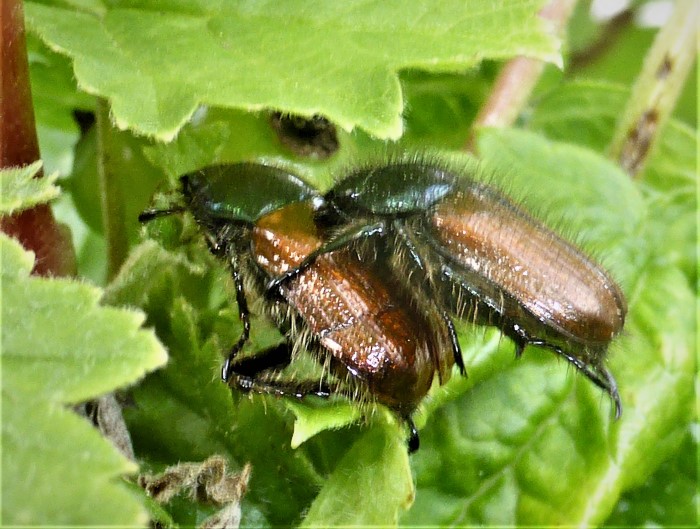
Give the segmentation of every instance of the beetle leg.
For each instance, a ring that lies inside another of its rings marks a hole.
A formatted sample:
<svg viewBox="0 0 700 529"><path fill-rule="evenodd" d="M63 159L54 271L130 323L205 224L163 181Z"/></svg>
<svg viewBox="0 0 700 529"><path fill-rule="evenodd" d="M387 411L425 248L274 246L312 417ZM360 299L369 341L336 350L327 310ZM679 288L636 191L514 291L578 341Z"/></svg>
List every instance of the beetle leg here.
<svg viewBox="0 0 700 529"><path fill-rule="evenodd" d="M297 383L285 382L272 379L266 379L261 375L267 371L284 368L292 361L292 347L288 342L283 342L260 353L229 364L229 376L226 382L232 387L236 387L242 391L276 395L282 397L292 397L300 399L309 395L313 395L324 398L329 398L338 389L321 382L311 381Z"/></svg>
<svg viewBox="0 0 700 529"><path fill-rule="evenodd" d="M242 375L238 375L234 373L228 382L229 386L235 386L239 391L274 395L278 397L291 397L299 399L312 395L322 398L328 398L334 394L336 390L323 384L308 383L306 384L286 384L270 381L262 381L255 378Z"/></svg>
<svg viewBox="0 0 700 529"><path fill-rule="evenodd" d="M451 317L444 308L440 307L440 312L449 334L454 360L458 367L462 376L467 376L461 349L454 323Z"/></svg>
<svg viewBox="0 0 700 529"><path fill-rule="evenodd" d="M272 369L278 369L283 368L290 364L292 357L292 347L286 341L264 350L254 355L246 357L230 363L230 373L244 377L255 378L263 372Z"/></svg>
<svg viewBox="0 0 700 529"><path fill-rule="evenodd" d="M547 347L551 347L544 342L537 343L531 339L519 325L516 324L512 326L512 332L507 334L512 339L515 344L515 355L517 359L521 358L526 346L530 344L537 345L541 345ZM554 350L559 354L562 353L558 350Z"/></svg>
<svg viewBox="0 0 700 529"><path fill-rule="evenodd" d="M222 368L221 376L223 381L227 382L231 374L232 362L248 340L250 333L250 315L244 290L243 281L235 257L232 257L230 263L231 271L236 290L236 299L238 308L239 318L243 325L243 330L237 342L231 348Z"/></svg>
<svg viewBox="0 0 700 529"><path fill-rule="evenodd" d="M312 395L322 398L328 398L334 394L336 390L326 385L313 382L301 383L291 383L287 384L280 382L262 380L257 378L233 373L228 382L229 386L234 387L243 392L251 392L274 395L278 397L291 397L299 399Z"/></svg>
<svg viewBox="0 0 700 529"><path fill-rule="evenodd" d="M609 371L602 365L590 365L583 360L565 351L560 347L544 340L531 338L523 328L516 324L511 327L503 330L504 334L513 340L516 346L516 357L520 357L525 347L529 345L543 347L551 350L564 358L591 381L606 392L614 402L616 419L620 418L622 411L622 406L615 379Z"/></svg>
<svg viewBox="0 0 700 529"><path fill-rule="evenodd" d="M146 223L158 218L184 212L187 209L183 206L174 206L164 209L159 209L153 208L147 209L141 212L138 217L138 221L141 223Z"/></svg>
<svg viewBox="0 0 700 529"><path fill-rule="evenodd" d="M419 449L420 445L420 441L419 434L414 422L410 416L405 416L404 419L407 425L409 430L409 434L407 442L408 446L408 450L409 454L414 453Z"/></svg>
<svg viewBox="0 0 700 529"><path fill-rule="evenodd" d="M615 418L620 419L622 412L622 405L618 390L616 381L610 372L603 366L594 366L593 369L587 365L582 368L575 364L585 376L609 395L613 402L615 407Z"/></svg>
<svg viewBox="0 0 700 529"><path fill-rule="evenodd" d="M244 288L243 279L239 268L238 253L228 242L230 234L224 228L218 235L215 240L208 240L210 249L215 255L228 254L229 267L236 291L236 299L239 318L242 322L243 328L241 335L237 341L230 349L227 357L222 367L221 376L223 381L226 383L231 375L231 366L233 361L249 339L250 331L250 315Z"/></svg>
<svg viewBox="0 0 700 529"><path fill-rule="evenodd" d="M596 385L607 393L613 401L615 408L615 418L619 419L622 412L622 406L615 379L609 371L604 366L590 365L578 358L564 351L557 346L542 340L532 340L528 342L531 345L549 348L564 358Z"/></svg>
<svg viewBox="0 0 700 529"><path fill-rule="evenodd" d="M603 365L599 369L600 372L607 385L607 391L612 399L615 405L615 419L620 419L622 412L622 405L620 396L617 388L617 384L614 378L610 372Z"/></svg>
<svg viewBox="0 0 700 529"><path fill-rule="evenodd" d="M287 282L293 279L308 268L315 262L317 258L323 255L343 248L355 241L376 235L383 235L386 230L385 222L381 221L373 224L359 226L354 225L332 237L319 247L304 258L298 266L289 269L283 274L271 280L266 286L266 296L269 298L279 297L279 288Z"/></svg>

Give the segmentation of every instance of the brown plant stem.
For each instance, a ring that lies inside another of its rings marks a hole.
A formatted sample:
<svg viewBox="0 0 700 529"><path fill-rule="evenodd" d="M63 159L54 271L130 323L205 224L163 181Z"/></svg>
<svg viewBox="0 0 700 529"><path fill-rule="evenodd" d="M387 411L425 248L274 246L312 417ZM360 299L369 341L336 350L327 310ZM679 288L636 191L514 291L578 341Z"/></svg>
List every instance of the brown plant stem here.
<svg viewBox="0 0 700 529"><path fill-rule="evenodd" d="M510 60L499 73L489 97L478 114L473 124L471 133L464 147L466 150L476 153L476 133L480 127L503 127L513 124L524 107L530 96L534 87L542 73L545 65L542 61L521 56ZM576 4L576 0L551 0L540 12L540 16L550 22L555 32L560 33L564 30Z"/></svg>
<svg viewBox="0 0 700 529"><path fill-rule="evenodd" d="M602 56L623 36L624 32L634 21L634 10L630 9L626 9L616 15L603 26L600 34L596 40L588 47L575 53L570 54L568 66L568 76L570 77L580 70L595 62Z"/></svg>
<svg viewBox="0 0 700 529"><path fill-rule="evenodd" d="M0 167L24 166L40 159L32 101L24 26L23 8L21 0L1 0L0 5ZM18 239L26 249L33 251L36 257L33 273L40 275L74 275L76 270L75 254L68 229L57 223L48 204L42 204L0 219L0 230ZM44 176L41 171L37 176Z"/></svg>

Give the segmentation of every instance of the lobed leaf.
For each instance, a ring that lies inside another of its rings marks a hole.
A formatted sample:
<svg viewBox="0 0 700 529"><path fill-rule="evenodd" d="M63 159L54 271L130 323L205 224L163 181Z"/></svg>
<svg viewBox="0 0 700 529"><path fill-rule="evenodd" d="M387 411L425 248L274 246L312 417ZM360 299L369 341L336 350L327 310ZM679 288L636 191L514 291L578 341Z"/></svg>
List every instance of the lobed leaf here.
<svg viewBox="0 0 700 529"><path fill-rule="evenodd" d="M63 176L70 174L74 161L74 149L79 138L79 128L74 112L78 110L85 112L93 110L95 105L93 98L77 89L70 61L64 56L51 51L34 34L28 34L27 39L27 51L29 62L33 101L40 151L48 173L58 172Z"/></svg>
<svg viewBox="0 0 700 529"><path fill-rule="evenodd" d="M486 59L502 59L521 54L560 64L557 42L537 15L542 0L495 1L486 6L478 1L443 0L438 4L421 0L368 3L360 0L349 2L258 2L254 3L157 1L134 0L115 4L97 2L80 6L61 2L26 2L26 24L52 48L72 58L78 83L83 90L109 99L116 125L164 140L171 140L200 104L256 111L266 107L307 116L320 113L347 130L359 127L380 138L397 138L402 132L401 114L404 106L398 75L398 70L463 71Z"/></svg>
<svg viewBox="0 0 700 529"><path fill-rule="evenodd" d="M405 443L392 426L386 423L381 423L369 428L342 458L312 504L301 527L366 526L396 526L399 514L410 506L414 497L414 488Z"/></svg>
<svg viewBox="0 0 700 529"><path fill-rule="evenodd" d="M2 522L11 525L132 525L145 523L146 519L141 500L117 482L118 476L134 472L137 467L123 457L86 422L65 408L66 404L74 404L135 381L147 372L165 363L166 354L152 332L142 330L143 315L137 312L99 306L100 290L71 280L29 277L34 259L14 241L2 235L0 242L2 257L2 402L3 410L2 433L3 495Z"/></svg>
<svg viewBox="0 0 700 529"><path fill-rule="evenodd" d="M0 214L10 214L50 200L59 195L59 189L54 184L57 178L57 174L41 178L35 178L36 174L41 170L42 162L38 161L24 167L2 169L0 173Z"/></svg>

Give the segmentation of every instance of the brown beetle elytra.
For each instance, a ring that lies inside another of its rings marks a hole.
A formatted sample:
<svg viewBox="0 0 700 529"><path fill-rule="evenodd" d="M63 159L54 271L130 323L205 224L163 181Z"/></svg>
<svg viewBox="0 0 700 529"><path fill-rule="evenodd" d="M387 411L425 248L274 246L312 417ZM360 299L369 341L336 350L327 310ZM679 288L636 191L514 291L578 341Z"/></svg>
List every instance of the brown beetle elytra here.
<svg viewBox="0 0 700 529"><path fill-rule="evenodd" d="M482 185L472 184L460 188L434 206L425 216L416 218L408 229L420 234L421 244L429 246L440 262L437 282L443 284L448 302L460 316L470 315L475 321L499 326L505 334L515 341L518 355L528 344L548 346L565 357L592 380L610 394L615 404L617 417L621 412L621 404L614 379L603 363L610 341L622 331L627 310L625 297L617 284L602 267L584 255L576 248L491 188Z"/></svg>
<svg viewBox="0 0 700 529"><path fill-rule="evenodd" d="M517 306L522 306L538 320L554 328L559 335L587 347L606 345L622 330L626 312L625 298L617 285L601 267L586 257L572 245L556 235L552 231L488 188L480 186L473 186L467 190L456 193L437 204L429 216L428 227L434 244L465 269L473 272L475 282L483 295L503 305L503 316L512 319L521 316Z"/></svg>
<svg viewBox="0 0 700 529"><path fill-rule="evenodd" d="M283 315L277 307L272 310L278 316L297 318L303 322L311 342L318 345L317 352L321 355L330 355L333 371L361 396L374 399L407 418L430 388L436 373L442 383L448 379L453 361L449 337L439 314L430 306L418 308L418 302L412 299L379 262L362 262L353 251L346 249L324 255L280 290L284 301L293 310ZM299 264L304 257L322 244L313 221L313 210L310 202L300 202L280 209L259 219L251 229L252 255L258 266L271 278Z"/></svg>

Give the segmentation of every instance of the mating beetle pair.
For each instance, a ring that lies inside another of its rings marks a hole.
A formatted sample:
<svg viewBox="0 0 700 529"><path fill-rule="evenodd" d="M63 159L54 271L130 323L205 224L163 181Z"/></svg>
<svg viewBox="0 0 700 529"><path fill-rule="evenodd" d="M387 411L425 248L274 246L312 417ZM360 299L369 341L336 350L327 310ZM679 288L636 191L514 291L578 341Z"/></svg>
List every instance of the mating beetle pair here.
<svg viewBox="0 0 700 529"><path fill-rule="evenodd" d="M622 292L602 268L495 191L435 164L418 161L397 161L386 166L361 169L340 181L323 197L295 176L277 168L247 163L208 167L181 177L185 206L203 228L213 252L229 262L236 287L238 308L245 329L224 365L222 378L241 389L297 396L341 392L353 398L370 398L396 411L411 427L410 450L418 448L418 437L410 417L437 374L441 383L447 380L454 362L465 372L451 316L464 317L481 324L496 325L515 342L518 355L527 344L546 346L561 355L612 396L619 416L620 402L614 380L604 365L606 347L623 326L626 309ZM250 327L244 277L258 296L266 296L265 311L288 336L288 343L244 360L235 358L248 339ZM291 360L294 346L309 347L337 375L337 384L282 384L274 378L275 369ZM141 220L183 209L145 212Z"/></svg>

